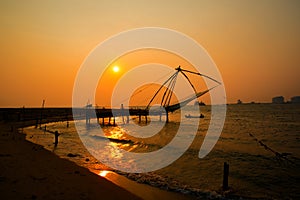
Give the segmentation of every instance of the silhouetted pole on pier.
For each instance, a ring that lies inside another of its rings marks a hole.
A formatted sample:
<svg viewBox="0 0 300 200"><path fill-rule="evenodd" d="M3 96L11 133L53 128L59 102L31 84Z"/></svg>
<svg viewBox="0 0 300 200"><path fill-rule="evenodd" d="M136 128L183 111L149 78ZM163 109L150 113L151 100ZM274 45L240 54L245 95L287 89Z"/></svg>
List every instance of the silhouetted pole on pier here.
<svg viewBox="0 0 300 200"><path fill-rule="evenodd" d="M86 125L90 125L91 116L91 112L92 104L87 103L85 110L86 112Z"/></svg>
<svg viewBox="0 0 300 200"><path fill-rule="evenodd" d="M138 112L139 118L139 123L141 123L141 110L140 108Z"/></svg>
<svg viewBox="0 0 300 200"><path fill-rule="evenodd" d="M168 111L166 111L166 123L170 122L169 121L169 118Z"/></svg>
<svg viewBox="0 0 300 200"><path fill-rule="evenodd" d="M90 118L88 109L86 109L86 125L90 125Z"/></svg>
<svg viewBox="0 0 300 200"><path fill-rule="evenodd" d="M223 179L223 190L227 190L228 188L228 183L229 169L229 164L226 162L224 162L224 166Z"/></svg>
<svg viewBox="0 0 300 200"><path fill-rule="evenodd" d="M121 105L121 113L122 119L122 123L125 124L124 115L124 107L122 103Z"/></svg>

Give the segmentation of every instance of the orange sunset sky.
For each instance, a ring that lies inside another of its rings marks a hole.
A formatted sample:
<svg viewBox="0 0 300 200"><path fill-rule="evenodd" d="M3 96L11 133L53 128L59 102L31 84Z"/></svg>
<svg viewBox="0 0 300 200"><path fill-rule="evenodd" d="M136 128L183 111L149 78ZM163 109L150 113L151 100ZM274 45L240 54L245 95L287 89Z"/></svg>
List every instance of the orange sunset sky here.
<svg viewBox="0 0 300 200"><path fill-rule="evenodd" d="M300 7L300 1L294 0L243 0L214 1L188 0L158 0L146 1L140 0L124 1L98 0L92 1L70 0L17 1L13 0L1 0L0 5L1 40L0 53L0 107L40 107L44 98L47 106L72 106L72 93L74 81L81 64L95 46L111 36L123 31L135 28L148 27L162 27L176 30L190 36L206 49L218 67L223 78L228 102L233 104L239 99L245 102L270 102L272 97L282 95L288 100L293 96L300 95ZM118 62L121 71L129 68L130 62ZM166 63L177 65L166 56ZM100 105L105 104L100 98L96 103ZM116 73L111 72L112 79L116 78Z"/></svg>

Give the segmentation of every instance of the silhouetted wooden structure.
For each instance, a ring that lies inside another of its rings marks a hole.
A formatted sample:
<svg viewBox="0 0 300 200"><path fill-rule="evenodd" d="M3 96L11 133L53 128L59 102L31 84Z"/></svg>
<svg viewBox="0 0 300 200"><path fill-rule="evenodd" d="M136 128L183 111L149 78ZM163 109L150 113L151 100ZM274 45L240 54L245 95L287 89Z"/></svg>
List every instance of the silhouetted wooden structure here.
<svg viewBox="0 0 300 200"><path fill-rule="evenodd" d="M190 102L199 97L205 94L216 87L222 83L210 77L200 73L187 70L183 69L179 66L174 74L169 77L160 87L155 93L145 108L130 108L126 110L122 103L120 109L104 109L106 108L98 109L96 108L95 110L98 123L100 123L100 118L102 119L102 123L104 126L104 118L108 118L108 124L111 125L111 118L113 118L113 125L115 125L115 117L122 117L122 121L124 122L124 117L126 117L129 122L129 116L138 116L140 123L142 116L144 116L147 124L148 117L149 113L149 110L154 99L158 96L159 92L163 91L163 95L160 101L161 108L151 110L151 115L155 115L160 116L160 121L163 114L166 116L166 122L170 121L169 120L169 113L177 110L186 105ZM181 102L174 104L170 104L173 93L178 75L178 74L182 74L187 80L190 85L193 89L195 93L193 96L186 99ZM204 77L209 79L219 84L202 92L197 92L194 86L188 77L186 73L188 73ZM89 116L93 116L92 113L87 112L95 112L91 110L86 105L86 121L88 125L90 123Z"/></svg>
<svg viewBox="0 0 300 200"><path fill-rule="evenodd" d="M207 78L213 81L218 84L217 86L221 84L220 82L206 75L188 70L182 69L179 65L179 67L175 69L177 71L167 79L156 92L149 102L145 110L149 110L149 108L151 104L161 90L164 90L163 96L161 100L161 106L165 109L166 117L166 122L170 121L168 116L169 112L173 112L179 109L195 99L196 99L205 94L216 87L216 86L200 92L197 92L196 89L189 78L188 79L187 73L196 75L201 76L205 78ZM187 80L190 85L193 89L195 93L193 96L181 102L171 105L170 104L173 93L178 75L178 74L182 74ZM166 87L164 89L164 86L168 86Z"/></svg>
<svg viewBox="0 0 300 200"><path fill-rule="evenodd" d="M129 123L129 116L136 116L139 118L139 122L141 122L143 116L147 124L147 122L150 108L152 103L155 98L158 98L158 93L162 91L163 95L160 101L161 107L157 107L157 109L151 109L151 115L159 116L160 120L164 114L166 117L166 122L170 121L169 120L169 113L177 110L186 105L190 102L199 97L205 94L216 87L221 84L221 83L214 79L203 74L183 69L180 66L174 70L177 71L167 79L155 93L148 103L146 107L125 108L121 103L121 107L117 109L113 108L95 108L89 103L85 106L81 108L44 108L45 100L44 100L41 108L6 108L0 109L0 120L21 121L36 120L36 127L38 124L42 124L44 119L47 119L47 121L67 121L72 120L74 116L78 119L86 120L86 124L90 124L92 118L97 118L98 123L101 124L100 119L101 119L103 126L105 121L104 119L108 117L108 125L116 125L116 117L122 117L123 123ZM178 75L178 74L182 74L187 80L193 89L195 93L193 96L186 99L178 103L170 104L173 93ZM202 92L197 92L194 86L188 77L187 73L196 75L204 77L209 79L219 84ZM111 124L111 120L113 120L113 124Z"/></svg>

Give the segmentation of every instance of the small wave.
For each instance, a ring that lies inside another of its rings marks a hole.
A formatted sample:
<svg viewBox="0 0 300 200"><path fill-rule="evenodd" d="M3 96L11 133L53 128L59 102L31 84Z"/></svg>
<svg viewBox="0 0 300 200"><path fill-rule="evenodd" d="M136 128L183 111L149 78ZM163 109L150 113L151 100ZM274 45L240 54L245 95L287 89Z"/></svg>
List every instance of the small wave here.
<svg viewBox="0 0 300 200"><path fill-rule="evenodd" d="M126 173L118 171L115 172L139 183L145 184L165 190L179 193L193 196L197 198L204 199L226 199L224 195L220 192L205 190L207 191L197 188L195 188L191 186L185 184L181 184L180 182L168 177L166 177L156 174L152 172L140 174L136 173Z"/></svg>
<svg viewBox="0 0 300 200"><path fill-rule="evenodd" d="M135 143L131 140L124 139L114 138L107 137L94 135L93 136L89 136L95 139L101 140L105 140L107 139L111 141L112 142L126 144L124 143L129 144L133 144Z"/></svg>

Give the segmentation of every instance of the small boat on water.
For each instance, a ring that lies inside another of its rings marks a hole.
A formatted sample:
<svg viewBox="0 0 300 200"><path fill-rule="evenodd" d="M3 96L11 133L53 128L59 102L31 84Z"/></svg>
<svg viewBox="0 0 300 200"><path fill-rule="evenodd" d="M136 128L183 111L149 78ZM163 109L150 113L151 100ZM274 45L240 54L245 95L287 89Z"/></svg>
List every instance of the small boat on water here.
<svg viewBox="0 0 300 200"><path fill-rule="evenodd" d="M205 106L206 104L202 101L198 102L200 101L195 101L194 104L195 106L199 105L197 106Z"/></svg>
<svg viewBox="0 0 300 200"><path fill-rule="evenodd" d="M204 116L205 115L201 114L198 116L193 116L189 114L184 116L187 118L204 118Z"/></svg>

